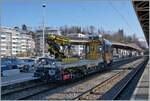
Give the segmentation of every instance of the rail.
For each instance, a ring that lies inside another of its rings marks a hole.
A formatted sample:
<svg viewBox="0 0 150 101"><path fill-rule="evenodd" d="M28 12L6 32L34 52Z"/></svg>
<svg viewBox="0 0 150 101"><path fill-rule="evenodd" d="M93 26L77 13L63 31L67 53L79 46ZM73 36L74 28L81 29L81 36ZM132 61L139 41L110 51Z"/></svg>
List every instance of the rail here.
<svg viewBox="0 0 150 101"><path fill-rule="evenodd" d="M137 66L139 67L136 68L132 71L123 79L112 88L107 92L99 99L104 100L113 100L117 99L120 94L128 85L133 78L134 80L135 75L137 75L140 70L145 68L145 66L147 63L148 59L147 58L144 62Z"/></svg>
<svg viewBox="0 0 150 101"><path fill-rule="evenodd" d="M73 100L78 100L76 99L81 100L86 100L85 96L89 96L87 95L94 93L94 89L95 90L102 88L104 85L106 89L107 87L105 86L109 84L107 83L111 83L115 80L119 78L117 77L121 77L120 76L125 74L123 73L127 71L122 71L120 72L119 72L109 78L97 85L90 89L86 91L80 95L72 99Z"/></svg>
<svg viewBox="0 0 150 101"><path fill-rule="evenodd" d="M122 70L126 70L124 71L122 71L107 79L101 83L95 86L79 95L72 99L73 100L90 100L88 99L95 100L93 99L98 100L96 99L105 100L115 100L128 84L134 77L137 73L137 72L141 70L142 66L144 66L147 62L147 60L143 60L145 61L141 63L134 67L132 71L131 69L131 72L127 73L128 74L123 77L124 73L125 71L126 73L127 68L126 68ZM116 83L115 83L116 81L120 81ZM112 87L108 86L111 85L112 85ZM105 94L100 94L103 93ZM113 83L114 81L114 85Z"/></svg>

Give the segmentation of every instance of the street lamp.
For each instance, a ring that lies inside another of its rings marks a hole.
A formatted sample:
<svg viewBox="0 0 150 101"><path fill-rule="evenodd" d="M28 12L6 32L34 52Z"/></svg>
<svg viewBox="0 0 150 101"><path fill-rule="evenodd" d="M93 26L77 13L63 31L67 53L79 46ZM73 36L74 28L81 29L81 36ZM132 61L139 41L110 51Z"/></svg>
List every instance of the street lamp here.
<svg viewBox="0 0 150 101"><path fill-rule="evenodd" d="M46 4L44 2L42 6L43 8L43 57L45 53L44 52L45 40L45 10Z"/></svg>

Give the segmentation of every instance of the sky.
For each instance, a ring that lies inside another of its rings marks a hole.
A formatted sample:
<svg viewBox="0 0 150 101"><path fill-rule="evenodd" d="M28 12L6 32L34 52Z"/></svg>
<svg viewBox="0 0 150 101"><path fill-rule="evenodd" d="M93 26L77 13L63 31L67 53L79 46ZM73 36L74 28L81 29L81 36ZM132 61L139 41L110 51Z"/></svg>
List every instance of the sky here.
<svg viewBox="0 0 150 101"><path fill-rule="evenodd" d="M118 29L123 29L125 35L131 35L136 34L137 37L145 40L145 38L139 22L134 10L132 3L130 0L45 0L46 7L45 8L45 25L48 26L56 26L54 27L66 25L71 26L75 25L79 26L84 27L92 25L96 27L97 28L101 28L107 31L118 31ZM35 28L39 26L42 26L43 10L42 6L43 0L1 0L1 22L2 26L6 26L10 27L19 26L19 28L22 24L26 24L28 26L32 26L30 27Z"/></svg>

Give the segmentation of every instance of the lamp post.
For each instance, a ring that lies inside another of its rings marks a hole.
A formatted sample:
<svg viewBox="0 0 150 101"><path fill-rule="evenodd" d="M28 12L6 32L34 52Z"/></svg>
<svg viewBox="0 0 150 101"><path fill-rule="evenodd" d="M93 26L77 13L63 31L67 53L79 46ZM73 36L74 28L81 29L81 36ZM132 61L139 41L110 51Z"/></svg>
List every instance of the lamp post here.
<svg viewBox="0 0 150 101"><path fill-rule="evenodd" d="M45 54L44 48L45 46L45 10L46 4L44 2L42 6L43 8L43 57Z"/></svg>

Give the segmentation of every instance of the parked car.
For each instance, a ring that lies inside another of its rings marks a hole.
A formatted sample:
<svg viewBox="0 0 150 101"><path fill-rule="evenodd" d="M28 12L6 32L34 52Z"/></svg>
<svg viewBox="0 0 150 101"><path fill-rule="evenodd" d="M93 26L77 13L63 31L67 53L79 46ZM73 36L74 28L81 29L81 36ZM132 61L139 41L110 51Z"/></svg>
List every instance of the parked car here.
<svg viewBox="0 0 150 101"><path fill-rule="evenodd" d="M15 58L17 59L13 59L11 60L13 65L16 65L20 70L20 72L28 72L29 71L29 67L28 63L24 62L24 60L19 59Z"/></svg>
<svg viewBox="0 0 150 101"><path fill-rule="evenodd" d="M11 59L6 58L2 58L1 61L1 70L3 71L4 70L17 69L17 65L12 63Z"/></svg>
<svg viewBox="0 0 150 101"><path fill-rule="evenodd" d="M28 58L26 59L20 59L22 60L28 65L29 69L34 69L35 65L35 60L33 59Z"/></svg>
<svg viewBox="0 0 150 101"><path fill-rule="evenodd" d="M29 71L31 67L33 67L35 63L33 59L24 59L12 58L8 57L10 58L2 58L1 61L1 68L2 72L4 70L16 69L20 69L21 72L28 72Z"/></svg>

